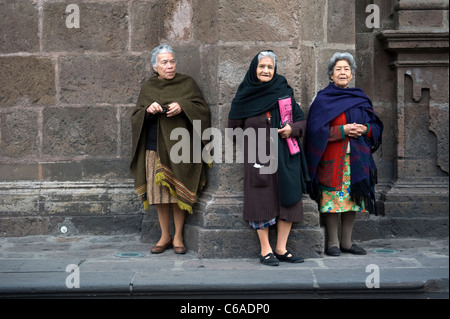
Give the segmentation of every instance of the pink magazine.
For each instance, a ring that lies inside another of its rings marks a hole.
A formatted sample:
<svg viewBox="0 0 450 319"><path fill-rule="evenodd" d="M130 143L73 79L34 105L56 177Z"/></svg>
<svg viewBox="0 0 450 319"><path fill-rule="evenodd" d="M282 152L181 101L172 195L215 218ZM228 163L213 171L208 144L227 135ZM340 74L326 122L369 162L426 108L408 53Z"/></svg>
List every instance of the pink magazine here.
<svg viewBox="0 0 450 319"><path fill-rule="evenodd" d="M291 97L281 97L283 98L279 98L278 102L280 111L281 121L281 127L282 127L288 123L293 123L292 106L292 101ZM300 152L300 148L297 139L292 137L287 137L286 140L291 155L294 155Z"/></svg>

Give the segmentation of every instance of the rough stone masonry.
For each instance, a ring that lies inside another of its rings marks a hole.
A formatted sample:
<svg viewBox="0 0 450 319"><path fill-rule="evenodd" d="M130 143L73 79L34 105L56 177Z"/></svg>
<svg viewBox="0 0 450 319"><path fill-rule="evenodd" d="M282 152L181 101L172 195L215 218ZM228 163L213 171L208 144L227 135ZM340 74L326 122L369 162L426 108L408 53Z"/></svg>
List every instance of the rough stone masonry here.
<svg viewBox="0 0 450 319"><path fill-rule="evenodd" d="M360 216L355 227L355 237L362 239L387 236L448 236L448 0L360 0L275 1L271 0L107 0L0 0L0 232L2 236L21 236L41 234L59 234L62 226L67 226L67 234L108 234L141 233L143 241L153 241L160 235L155 211L144 212L133 190L129 168L131 142L130 115L143 81L151 74L150 53L153 47L164 41L173 45L177 54L179 72L191 75L198 83L211 109L213 126L223 131L232 99L252 57L262 49L273 49L279 57L278 71L287 77L305 114L317 91L327 85L326 64L335 51L349 51L355 55L358 65L355 84L360 87L372 98L376 110L386 125L382 148L375 156L379 172L378 197L382 216ZM216 164L209 172L208 184L196 208L196 213L188 217L185 229L187 246L205 257L233 257L242 245L249 247L243 254L253 255L257 250L257 240L242 219L242 167L238 164ZM295 226L289 241L293 251L308 257L321 255L325 237L315 203L305 196L305 221ZM379 28L367 27L368 6L375 4L378 9Z"/></svg>

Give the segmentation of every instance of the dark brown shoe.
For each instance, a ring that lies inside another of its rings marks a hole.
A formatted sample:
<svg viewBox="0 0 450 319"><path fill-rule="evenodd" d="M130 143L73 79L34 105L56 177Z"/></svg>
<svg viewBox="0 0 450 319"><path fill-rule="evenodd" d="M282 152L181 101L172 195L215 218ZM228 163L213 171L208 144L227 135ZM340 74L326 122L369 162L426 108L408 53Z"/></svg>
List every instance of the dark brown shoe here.
<svg viewBox="0 0 450 319"><path fill-rule="evenodd" d="M172 239L170 239L170 240L167 244L160 246L156 245L151 248L150 251L153 254L159 254L163 252L168 248L172 247Z"/></svg>
<svg viewBox="0 0 450 319"><path fill-rule="evenodd" d="M177 254L185 254L187 250L185 246L183 245L184 246L179 246L172 248L174 249L174 253Z"/></svg>

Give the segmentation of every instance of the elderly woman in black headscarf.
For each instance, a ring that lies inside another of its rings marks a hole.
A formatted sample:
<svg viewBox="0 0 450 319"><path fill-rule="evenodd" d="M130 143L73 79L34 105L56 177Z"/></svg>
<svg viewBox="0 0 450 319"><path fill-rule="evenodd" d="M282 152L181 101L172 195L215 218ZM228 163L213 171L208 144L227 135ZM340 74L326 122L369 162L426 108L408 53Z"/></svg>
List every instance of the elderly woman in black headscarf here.
<svg viewBox="0 0 450 319"><path fill-rule="evenodd" d="M279 261L294 262L303 262L303 258L295 255L288 251L286 246L292 223L301 221L303 217L302 195L306 192L306 184L309 179L306 166L306 162L302 150L292 156L286 141L288 137L298 139L302 136L306 126L303 113L299 105L295 101L292 88L288 84L286 78L277 74L276 55L271 51L261 51L253 59L243 81L240 85L232 102L228 125L231 128L253 129L257 136L264 131L267 149L276 147L278 167L275 173L266 174L261 170L268 164L259 156L258 143L249 143L248 139L244 139L244 205L243 218L249 221L250 227L256 230L259 238L261 249L260 260L263 265L278 265ZM279 98L290 97L292 108L292 122L282 124L279 106ZM277 224L277 240L275 252L269 242L269 226ZM278 133L276 140L271 139L270 129L276 129ZM255 155L255 160L248 159L251 152Z"/></svg>

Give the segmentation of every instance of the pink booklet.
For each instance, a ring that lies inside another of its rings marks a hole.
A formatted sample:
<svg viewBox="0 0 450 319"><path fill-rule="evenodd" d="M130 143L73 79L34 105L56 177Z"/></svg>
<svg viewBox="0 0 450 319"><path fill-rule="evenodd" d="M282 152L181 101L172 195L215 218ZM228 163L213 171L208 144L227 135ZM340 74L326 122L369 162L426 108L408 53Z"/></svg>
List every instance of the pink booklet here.
<svg viewBox="0 0 450 319"><path fill-rule="evenodd" d="M288 123L293 123L292 105L292 101L291 97L281 97L283 98L279 98L278 102L280 111L281 121L281 127L282 127ZM297 139L292 137L287 137L286 140L291 155L294 155L300 152L300 147L299 147Z"/></svg>

